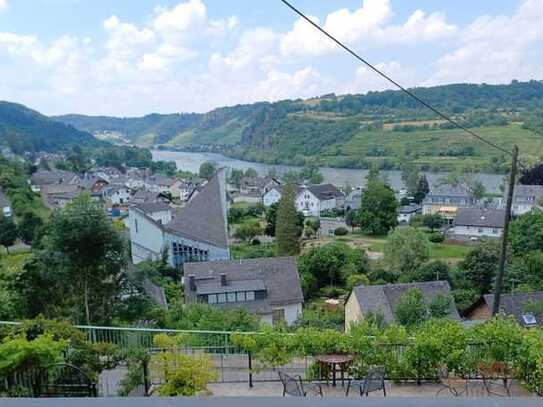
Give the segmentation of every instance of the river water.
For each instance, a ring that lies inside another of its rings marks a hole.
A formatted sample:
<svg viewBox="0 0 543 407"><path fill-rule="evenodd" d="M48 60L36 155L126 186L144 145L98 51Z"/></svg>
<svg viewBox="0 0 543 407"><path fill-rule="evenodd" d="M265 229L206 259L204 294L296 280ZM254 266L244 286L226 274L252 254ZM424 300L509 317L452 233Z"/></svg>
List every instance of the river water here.
<svg viewBox="0 0 543 407"><path fill-rule="evenodd" d="M300 167L281 165L274 165L245 161L226 157L220 154L166 151L153 150L152 153L154 161L175 161L178 169L198 173L199 168L202 163L208 161L216 163L219 166L245 170L249 168L254 168L260 176L268 173L271 169L275 169L278 174L284 173L290 170L300 170ZM337 186L344 186L348 184L352 186L364 186L368 170L352 169L342 169L338 168L322 167L321 172L324 178L324 182L333 184ZM493 193L500 193L500 186L504 180L504 175L479 173L475 177L482 182L488 192ZM391 186L395 189L399 189L403 187L400 171L381 171L386 177ZM429 181L432 185L439 179L447 175L447 173L441 172L426 172Z"/></svg>

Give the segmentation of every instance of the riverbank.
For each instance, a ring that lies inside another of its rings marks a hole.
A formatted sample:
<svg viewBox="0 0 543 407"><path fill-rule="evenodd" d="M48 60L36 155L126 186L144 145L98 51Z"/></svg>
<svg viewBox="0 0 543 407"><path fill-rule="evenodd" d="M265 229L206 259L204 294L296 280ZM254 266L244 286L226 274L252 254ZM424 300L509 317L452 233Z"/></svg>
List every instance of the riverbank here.
<svg viewBox="0 0 543 407"><path fill-rule="evenodd" d="M157 161L174 161L178 169L197 173L202 163L208 161L213 162L220 166L236 169L247 170L249 167L255 169L259 175L266 175L269 171L273 169L280 175L288 171L299 171L301 167L285 165L273 165L241 160L232 158L216 153L203 153L175 151L161 150L151 150L153 159ZM324 182L331 183L338 186L342 186L347 185L364 187L368 170L343 168L321 167L320 170L324 178ZM488 193L501 194L500 184L502 186L504 179L504 175L500 174L492 174L478 173L475 177L484 184ZM401 171L382 170L382 174L387 177L388 181L394 189L399 189L404 187L401 177ZM424 172L427 176L430 183L434 184L449 173L444 172Z"/></svg>

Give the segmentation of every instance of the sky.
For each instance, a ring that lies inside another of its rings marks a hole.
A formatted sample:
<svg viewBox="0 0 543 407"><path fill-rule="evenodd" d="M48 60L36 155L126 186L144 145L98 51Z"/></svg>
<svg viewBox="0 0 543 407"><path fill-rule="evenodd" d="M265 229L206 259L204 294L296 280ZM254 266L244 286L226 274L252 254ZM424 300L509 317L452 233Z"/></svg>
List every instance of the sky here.
<svg viewBox="0 0 543 407"><path fill-rule="evenodd" d="M326 94L363 93L392 87L339 48L277 0L0 0L0 99L22 103L47 115L73 113L116 116L138 116L151 113L204 112L217 107L260 101L305 98ZM411 87L464 82L477 83L508 83L512 80L543 79L543 0L290 0L293 4L338 38L403 85Z"/></svg>

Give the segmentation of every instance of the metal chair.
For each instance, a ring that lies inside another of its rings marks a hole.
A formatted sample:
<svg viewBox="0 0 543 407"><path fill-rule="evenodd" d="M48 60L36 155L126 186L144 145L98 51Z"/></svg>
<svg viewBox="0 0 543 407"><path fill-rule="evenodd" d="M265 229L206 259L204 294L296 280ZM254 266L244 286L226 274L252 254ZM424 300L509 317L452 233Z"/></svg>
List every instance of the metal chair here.
<svg viewBox="0 0 543 407"><path fill-rule="evenodd" d="M438 378L442 387L440 390L438 390L435 396L439 396L439 394L445 390L448 390L454 397L458 397L464 395L468 396L468 380L461 377L455 377L451 376L447 367L442 367L438 369Z"/></svg>
<svg viewBox="0 0 543 407"><path fill-rule="evenodd" d="M287 395L297 397L316 397L318 396L323 397L323 393L321 385L317 383L313 383L307 382L304 384L300 375L291 376L279 370L278 372L279 377L283 385L283 397Z"/></svg>
<svg viewBox="0 0 543 407"><path fill-rule="evenodd" d="M358 387L360 392L360 396L365 395L367 398L370 392L378 391L383 390L383 396L386 397L386 391L384 378L385 376L385 370L384 366L374 366L369 368L365 379L361 380L355 380L357 379L350 380L346 392L346 397L348 396L351 387Z"/></svg>

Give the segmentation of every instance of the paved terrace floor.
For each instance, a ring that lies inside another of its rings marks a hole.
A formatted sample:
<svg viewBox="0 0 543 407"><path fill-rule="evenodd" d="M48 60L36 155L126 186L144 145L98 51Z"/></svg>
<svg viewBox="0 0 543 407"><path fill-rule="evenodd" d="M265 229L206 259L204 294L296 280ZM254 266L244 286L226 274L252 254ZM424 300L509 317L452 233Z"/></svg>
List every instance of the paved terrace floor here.
<svg viewBox="0 0 543 407"><path fill-rule="evenodd" d="M280 382L259 382L254 384L254 388L250 388L247 383L230 383L210 384L208 388L214 397L274 397L281 396L283 387ZM436 398L436 394L443 387L438 384L424 384L418 385L414 383L395 383L387 381L386 385L387 397L394 398ZM469 397L464 395L458 398L466 399L467 398L489 398L487 392L483 387L481 381L474 380L469 383ZM329 385L323 385L324 398L345 398L346 387L339 386L335 387ZM514 383L511 390L511 394L512 398L517 398L528 399L536 397L518 384ZM437 397L446 399L455 397L447 390L443 390ZM351 390L348 398L361 398L357 389ZM382 392L374 392L369 395L370 398L383 398Z"/></svg>

